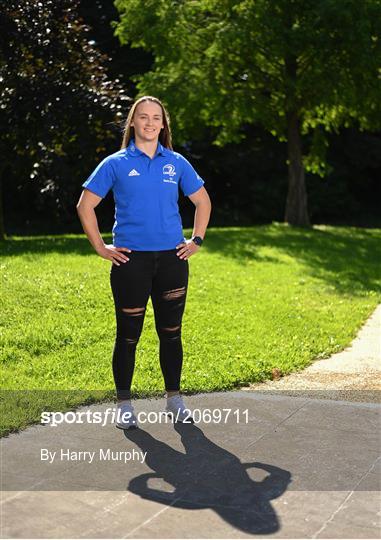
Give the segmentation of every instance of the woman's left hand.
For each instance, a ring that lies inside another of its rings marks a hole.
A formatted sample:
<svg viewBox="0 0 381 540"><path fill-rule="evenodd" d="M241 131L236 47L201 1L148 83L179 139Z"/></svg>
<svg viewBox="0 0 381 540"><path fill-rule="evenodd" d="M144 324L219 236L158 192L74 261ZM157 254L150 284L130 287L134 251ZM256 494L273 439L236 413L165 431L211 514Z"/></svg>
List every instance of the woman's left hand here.
<svg viewBox="0 0 381 540"><path fill-rule="evenodd" d="M186 260L200 249L200 246L196 245L192 240L187 240L187 241L180 244L175 247L180 250L177 252L177 256L181 259L182 259Z"/></svg>

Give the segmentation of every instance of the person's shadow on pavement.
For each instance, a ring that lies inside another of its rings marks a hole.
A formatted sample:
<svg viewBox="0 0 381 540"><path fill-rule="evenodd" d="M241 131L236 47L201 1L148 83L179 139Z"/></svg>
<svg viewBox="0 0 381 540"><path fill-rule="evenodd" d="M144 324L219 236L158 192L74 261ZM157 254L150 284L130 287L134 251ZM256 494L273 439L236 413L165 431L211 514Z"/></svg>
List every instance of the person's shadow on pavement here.
<svg viewBox="0 0 381 540"><path fill-rule="evenodd" d="M174 507L186 509L194 509L211 508L231 525L247 533L255 533L268 534L276 532L279 528L279 521L270 501L282 495L291 481L291 474L287 471L271 465L257 462L243 463L233 454L210 441L196 425L176 423L173 427L180 435L186 453L180 452L153 437L146 431L140 429L124 432L127 438L138 445L142 451L147 452L146 463L154 472L140 475L130 481L127 489L143 498L162 503ZM246 471L252 466L270 474L263 480L258 482L251 479ZM164 482L174 487L173 491L168 492L168 486L163 485L161 489L151 488L148 484L151 479L160 486Z"/></svg>

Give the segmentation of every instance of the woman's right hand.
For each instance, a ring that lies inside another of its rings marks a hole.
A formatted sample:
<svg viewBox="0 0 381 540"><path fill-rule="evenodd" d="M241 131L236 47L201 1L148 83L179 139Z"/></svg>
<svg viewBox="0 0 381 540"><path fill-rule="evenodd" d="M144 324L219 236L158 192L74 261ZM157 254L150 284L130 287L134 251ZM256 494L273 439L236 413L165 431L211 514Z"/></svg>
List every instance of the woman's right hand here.
<svg viewBox="0 0 381 540"><path fill-rule="evenodd" d="M128 257L122 253L124 251L129 253L132 251L128 248L122 247L116 247L111 244L109 245L104 244L102 247L97 250L98 255L105 259L112 261L113 264L120 266L120 262L125 263L129 261Z"/></svg>

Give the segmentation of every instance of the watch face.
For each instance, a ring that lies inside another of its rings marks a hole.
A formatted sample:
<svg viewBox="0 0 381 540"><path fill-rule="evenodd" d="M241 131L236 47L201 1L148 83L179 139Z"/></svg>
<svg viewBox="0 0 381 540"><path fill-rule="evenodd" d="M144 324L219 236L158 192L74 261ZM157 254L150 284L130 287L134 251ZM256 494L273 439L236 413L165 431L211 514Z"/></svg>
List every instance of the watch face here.
<svg viewBox="0 0 381 540"><path fill-rule="evenodd" d="M199 246L203 245L202 244L202 239L199 237L194 237L193 239L194 243L195 243Z"/></svg>

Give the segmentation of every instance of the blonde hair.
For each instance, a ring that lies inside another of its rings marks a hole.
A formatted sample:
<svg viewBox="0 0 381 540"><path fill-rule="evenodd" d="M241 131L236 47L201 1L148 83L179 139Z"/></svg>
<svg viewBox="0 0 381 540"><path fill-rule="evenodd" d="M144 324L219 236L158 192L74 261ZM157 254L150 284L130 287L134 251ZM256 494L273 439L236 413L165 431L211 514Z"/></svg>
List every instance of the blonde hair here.
<svg viewBox="0 0 381 540"><path fill-rule="evenodd" d="M170 120L169 115L167 111L162 103L158 98L151 96L143 96L135 101L132 106L128 114L125 124L121 149L126 148L129 144L130 140L135 137L135 131L133 126L131 125L137 106L141 103L145 101L157 103L161 107L162 111L164 128L160 130L159 141L163 146L172 150L172 138L170 126Z"/></svg>

